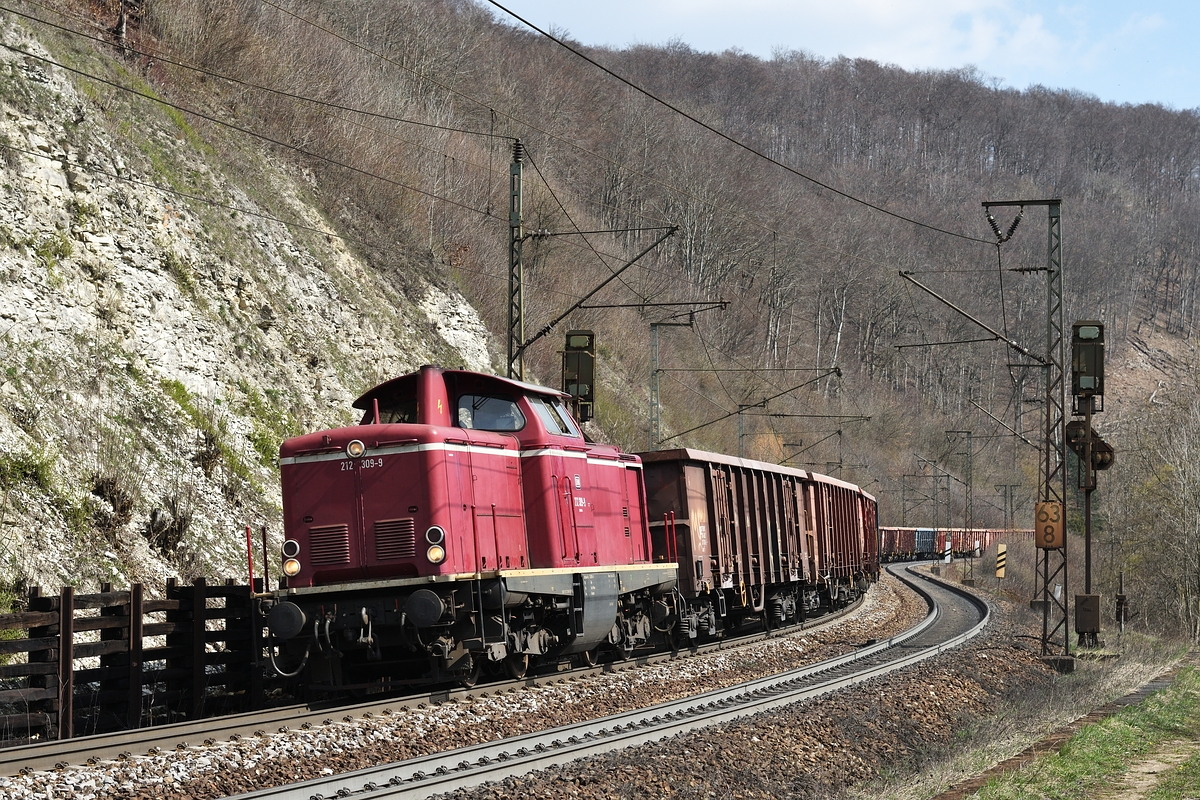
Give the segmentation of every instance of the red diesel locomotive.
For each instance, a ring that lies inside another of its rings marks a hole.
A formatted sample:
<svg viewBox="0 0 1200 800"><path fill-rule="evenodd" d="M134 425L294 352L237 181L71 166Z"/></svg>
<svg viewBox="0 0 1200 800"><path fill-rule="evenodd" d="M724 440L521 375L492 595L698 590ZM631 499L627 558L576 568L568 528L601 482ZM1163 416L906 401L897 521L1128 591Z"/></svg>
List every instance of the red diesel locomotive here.
<svg viewBox="0 0 1200 800"><path fill-rule="evenodd" d="M280 447L284 529L282 586L266 601L273 666L282 675L300 675L312 686L458 681L470 686L487 665L521 677L532 663L593 662L604 652L625 657L641 646L719 634L748 617L781 624L862 590L878 570L874 500L852 485L772 465L687 450L647 454L644 483L642 458L587 440L567 411L560 391L495 376L428 366L370 389L353 404L364 413L359 425L292 438Z"/></svg>

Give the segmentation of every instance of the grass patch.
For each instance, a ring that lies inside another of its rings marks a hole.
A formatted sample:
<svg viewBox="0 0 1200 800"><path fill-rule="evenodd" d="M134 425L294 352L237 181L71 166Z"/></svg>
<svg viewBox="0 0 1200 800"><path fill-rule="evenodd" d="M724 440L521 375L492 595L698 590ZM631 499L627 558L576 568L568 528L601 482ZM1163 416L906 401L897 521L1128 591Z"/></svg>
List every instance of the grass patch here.
<svg viewBox="0 0 1200 800"><path fill-rule="evenodd" d="M161 260L163 267L172 277L183 292L192 299L202 308L206 306L199 294L194 274L190 264L169 249L165 248Z"/></svg>
<svg viewBox="0 0 1200 800"><path fill-rule="evenodd" d="M1184 800L1200 796L1200 753L1170 771L1147 796L1146 800Z"/></svg>
<svg viewBox="0 0 1200 800"><path fill-rule="evenodd" d="M261 463L267 467L273 467L282 441L300 433L300 427L295 418L288 412L279 410L285 398L278 390L266 389L263 394L244 381L239 381L239 387L245 395L245 407L253 423L253 428L249 436L249 440L259 455Z"/></svg>
<svg viewBox="0 0 1200 800"><path fill-rule="evenodd" d="M164 392L172 398L193 424L203 434L204 444L199 457L213 460L205 471L207 476L211 471L211 465L218 456L229 472L253 488L256 492L260 491L260 486L248 467L226 442L226 430L216 420L212 414L205 413L198 405L186 388L178 380L164 380L160 384Z"/></svg>
<svg viewBox="0 0 1200 800"><path fill-rule="evenodd" d="M49 269L53 270L61 260L69 257L73 254L74 246L70 239L60 232L55 234L44 236L31 243L34 252L46 265Z"/></svg>
<svg viewBox="0 0 1200 800"><path fill-rule="evenodd" d="M991 780L976 796L982 800L1023 800L1027 798L1046 798L1050 800L1086 800L1124 774L1131 762L1153 751L1164 743L1173 740L1200 737L1200 674L1192 667L1181 672L1172 686L1137 705L1125 709L1110 718L1081 730L1055 755L1040 760L1034 765L1020 772Z"/></svg>
<svg viewBox="0 0 1200 800"><path fill-rule="evenodd" d="M48 456L25 452L20 453L8 453L0 455L0 489L8 490L22 483L28 483L44 491L49 491L52 484L51 468L52 460Z"/></svg>
<svg viewBox="0 0 1200 800"><path fill-rule="evenodd" d="M19 591L17 587L5 583L0 585L0 613L6 614L21 610L24 598L24 594ZM17 629L0 629L0 641L10 641L24 639L27 635L25 630ZM0 665L7 665L15 662L16 658L15 654L0 655Z"/></svg>

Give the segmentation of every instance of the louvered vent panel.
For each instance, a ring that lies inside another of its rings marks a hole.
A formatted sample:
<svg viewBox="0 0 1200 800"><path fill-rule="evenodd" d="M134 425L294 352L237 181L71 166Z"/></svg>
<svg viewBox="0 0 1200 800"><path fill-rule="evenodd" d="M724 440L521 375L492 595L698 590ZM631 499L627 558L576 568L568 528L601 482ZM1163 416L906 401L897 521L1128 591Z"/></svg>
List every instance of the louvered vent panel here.
<svg viewBox="0 0 1200 800"><path fill-rule="evenodd" d="M343 524L326 526L313 527L309 529L309 534L311 553L311 563L315 566L326 566L350 563L350 550L348 530L348 526Z"/></svg>
<svg viewBox="0 0 1200 800"><path fill-rule="evenodd" d="M376 521L374 525L376 556L378 560L391 560L414 557L416 553L416 544L415 523L412 518L397 519Z"/></svg>

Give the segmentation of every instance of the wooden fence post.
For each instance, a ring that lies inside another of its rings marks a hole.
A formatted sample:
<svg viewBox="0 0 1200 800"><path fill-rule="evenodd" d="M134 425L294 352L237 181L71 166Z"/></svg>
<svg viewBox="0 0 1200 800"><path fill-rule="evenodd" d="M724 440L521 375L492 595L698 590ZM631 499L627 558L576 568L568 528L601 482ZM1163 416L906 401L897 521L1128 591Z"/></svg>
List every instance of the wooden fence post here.
<svg viewBox="0 0 1200 800"><path fill-rule="evenodd" d="M251 680L248 689L250 696L250 710L259 710L265 707L264 667L263 662L262 619L259 614L259 605L253 597L255 589L262 591L266 582L265 577L260 584L256 578L248 594L247 623L250 627L250 640L249 645L251 652L250 664ZM266 557L264 554L264 571Z"/></svg>
<svg viewBox="0 0 1200 800"><path fill-rule="evenodd" d="M58 699L58 739L73 739L74 659L74 588L69 586L61 590L59 605Z"/></svg>
<svg viewBox="0 0 1200 800"><path fill-rule="evenodd" d="M144 618L143 585L139 583L131 586L130 590L129 611L128 695L127 727L132 729L141 727L142 709L142 695L144 671L143 656L143 628Z"/></svg>
<svg viewBox="0 0 1200 800"><path fill-rule="evenodd" d="M189 714L189 719L200 719L203 713L206 678L205 650L207 605L206 579L198 578L193 582L192 595L191 658L191 683Z"/></svg>

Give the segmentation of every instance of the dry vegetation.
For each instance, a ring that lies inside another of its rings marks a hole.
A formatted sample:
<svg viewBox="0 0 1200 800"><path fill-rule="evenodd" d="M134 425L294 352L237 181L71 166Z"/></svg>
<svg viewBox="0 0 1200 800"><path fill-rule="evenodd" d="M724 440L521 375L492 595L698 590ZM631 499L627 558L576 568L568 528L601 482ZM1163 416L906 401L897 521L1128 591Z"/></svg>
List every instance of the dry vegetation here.
<svg viewBox="0 0 1200 800"><path fill-rule="evenodd" d="M985 338L986 334L896 276L904 270L1037 353L1044 339L1044 273L1046 252L1046 210L1029 206L1012 240L997 246L980 208L981 200L1062 198L1067 317L1107 320L1110 364L1189 339L1198 307L1200 116L1153 106L1115 106L1069 90L1008 90L972 70L913 73L855 58L828 61L789 51L766 61L740 53L700 54L683 45L587 51L589 56L754 151L739 148L589 65L557 44L508 23L471 0L347 0L343 2L232 0L196 3L151 0L128 4L124 66L167 98L270 139L271 145L185 113L186 131L219 144L230 162L259 158L264 145L301 171L325 213L382 277L403 293L415 276L463 289L499 336L505 331L509 160L514 137L526 147L525 227L565 234L526 242L526 331L535 331L657 238L659 225L681 229L593 300L594 305L728 299L729 309L698 314L691 328L663 328L662 359L663 379L666 431L683 431L780 394L762 407L746 409L746 454L808 466L859 482L880 497L884 522L931 522L937 507L913 499L930 492L932 472L914 454L974 481L975 525L1004 523L995 485L1020 485L1016 525L1028 518L1036 483L1036 454L979 409L1038 440L1041 374L995 342L899 347ZM1200 558L1194 497L1200 484L1188 460L1197 414L1168 403L1195 390L1179 381L1191 362L1177 352L1142 371L1137 393L1112 386L1108 415L1097 424L1118 448L1118 462L1097 493L1097 590L1111 598L1122 569L1142 623L1200 632ZM648 446L648 324L671 317L663 308L579 310L561 326L596 328L602 356L599 419L607 435L633 450ZM74 25L116 25L120 3L59 1ZM736 419L670 441L736 453ZM530 350L528 375L554 384L558 368L557 331ZM962 237L910 224L821 188L818 182ZM947 430L973 430L973 468L968 468L961 438L947 438ZM962 485L953 483L952 520L964 519ZM1167 388L1147 407L1144 375ZM787 415L862 415L868 422Z"/></svg>

